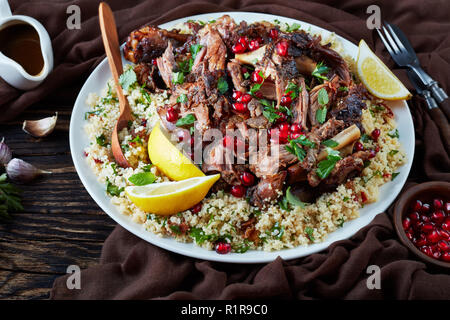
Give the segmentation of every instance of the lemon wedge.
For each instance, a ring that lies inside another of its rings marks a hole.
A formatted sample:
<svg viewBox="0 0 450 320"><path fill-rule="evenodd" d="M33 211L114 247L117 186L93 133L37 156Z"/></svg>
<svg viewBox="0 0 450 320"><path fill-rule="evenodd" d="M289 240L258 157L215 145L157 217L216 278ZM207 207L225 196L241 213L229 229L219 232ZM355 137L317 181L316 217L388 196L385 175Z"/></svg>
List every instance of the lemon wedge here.
<svg viewBox="0 0 450 320"><path fill-rule="evenodd" d="M158 183L142 186L130 186L126 187L125 191L130 200L139 208L146 212L162 215L169 215L184 211L192 207L203 199L216 181L220 178L220 174L210 176L196 177L176 182L168 182Z"/></svg>
<svg viewBox="0 0 450 320"><path fill-rule="evenodd" d="M172 143L169 138L167 133L161 128L159 123L157 123L150 135L148 142L148 151L149 157L153 165L154 165L168 177L172 180L178 181L194 177L204 176L204 174L198 167L193 164L191 160L181 153Z"/></svg>
<svg viewBox="0 0 450 320"><path fill-rule="evenodd" d="M396 100L407 99L412 95L403 84L375 54L368 46L364 40L361 40L359 44L357 63L357 72L359 77L371 94L379 98L386 100Z"/></svg>

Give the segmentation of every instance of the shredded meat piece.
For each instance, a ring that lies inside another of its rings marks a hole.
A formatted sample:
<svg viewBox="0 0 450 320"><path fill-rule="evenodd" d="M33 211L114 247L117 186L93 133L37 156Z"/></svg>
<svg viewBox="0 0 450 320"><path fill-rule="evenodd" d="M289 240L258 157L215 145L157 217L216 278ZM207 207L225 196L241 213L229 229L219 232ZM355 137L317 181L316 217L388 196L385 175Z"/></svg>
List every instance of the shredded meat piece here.
<svg viewBox="0 0 450 320"><path fill-rule="evenodd" d="M294 103L293 116L292 122L301 124L302 128L307 129L307 119L309 103L309 96L308 92L306 88L305 79L302 77L300 77L297 84L301 90L297 99Z"/></svg>
<svg viewBox="0 0 450 320"><path fill-rule="evenodd" d="M206 53L204 59L208 64L208 69L211 73L216 70L225 70L225 62L227 49L221 38L220 34L208 24L204 27L198 32L199 44L207 48Z"/></svg>
<svg viewBox="0 0 450 320"><path fill-rule="evenodd" d="M255 229L256 219L253 217L248 220L242 223L241 222L241 227L240 229L243 234L243 238L245 239L249 239L251 241L257 241L259 238L259 232Z"/></svg>
<svg viewBox="0 0 450 320"><path fill-rule="evenodd" d="M254 187L249 189L250 197L250 203L262 209L266 204L276 200L280 195L281 191L282 193L283 184L286 178L286 171L282 171L278 173L261 179L259 183Z"/></svg>
<svg viewBox="0 0 450 320"><path fill-rule="evenodd" d="M169 42L167 47L162 56L157 59L157 65L159 69L161 76L165 83L168 88L172 88L173 85L172 80L172 75L174 68L176 64L173 52L173 47L171 42Z"/></svg>
<svg viewBox="0 0 450 320"><path fill-rule="evenodd" d="M253 128L259 129L263 129L268 128L269 123L267 119L267 118L262 115L259 115L259 116L247 119L246 121L247 125Z"/></svg>
<svg viewBox="0 0 450 320"><path fill-rule="evenodd" d="M126 59L134 63L146 62L150 63L152 59L159 57L164 52L168 45L169 41L174 42L176 47L186 42L189 37L189 35L179 33L175 30L168 31L154 26L146 26L138 30L131 32L124 47L124 55Z"/></svg>
<svg viewBox="0 0 450 320"><path fill-rule="evenodd" d="M242 86L243 80L244 80L241 71L241 67L239 63L237 62L230 61L227 65L227 69L230 74L235 89L241 92L246 92L246 88Z"/></svg>
<svg viewBox="0 0 450 320"><path fill-rule="evenodd" d="M345 97L338 99L336 106L331 112L331 116L336 117L336 118L345 122L345 126L347 127L353 124L359 124L361 120L362 114L362 109L366 109L366 105L363 100L367 93L364 87L360 84L351 86L348 93Z"/></svg>

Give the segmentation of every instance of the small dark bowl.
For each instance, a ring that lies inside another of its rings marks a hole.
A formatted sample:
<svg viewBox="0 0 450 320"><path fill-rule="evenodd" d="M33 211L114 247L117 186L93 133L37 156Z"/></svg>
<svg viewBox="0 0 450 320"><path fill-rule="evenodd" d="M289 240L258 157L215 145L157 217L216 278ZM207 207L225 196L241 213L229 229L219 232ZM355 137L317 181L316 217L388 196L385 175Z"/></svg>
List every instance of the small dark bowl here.
<svg viewBox="0 0 450 320"><path fill-rule="evenodd" d="M433 199L440 198L445 201L449 201L450 189L450 183L446 182L433 181L419 184L410 188L400 196L395 206L393 219L396 231L402 243L418 257L428 263L441 268L450 269L450 263L432 258L421 252L407 237L402 225L403 219L410 209L413 202L418 199L424 203L432 203Z"/></svg>

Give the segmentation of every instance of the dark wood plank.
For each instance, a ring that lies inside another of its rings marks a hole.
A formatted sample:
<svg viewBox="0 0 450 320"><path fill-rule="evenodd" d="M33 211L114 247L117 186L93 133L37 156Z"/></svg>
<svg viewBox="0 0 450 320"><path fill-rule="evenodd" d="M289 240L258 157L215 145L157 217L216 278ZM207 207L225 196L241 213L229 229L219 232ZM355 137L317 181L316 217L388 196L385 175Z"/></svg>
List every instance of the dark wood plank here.
<svg viewBox="0 0 450 320"><path fill-rule="evenodd" d="M53 282L60 275L54 274L45 274L33 273L19 272L7 270L0 270L0 299L48 299L50 294L50 289L52 288Z"/></svg>

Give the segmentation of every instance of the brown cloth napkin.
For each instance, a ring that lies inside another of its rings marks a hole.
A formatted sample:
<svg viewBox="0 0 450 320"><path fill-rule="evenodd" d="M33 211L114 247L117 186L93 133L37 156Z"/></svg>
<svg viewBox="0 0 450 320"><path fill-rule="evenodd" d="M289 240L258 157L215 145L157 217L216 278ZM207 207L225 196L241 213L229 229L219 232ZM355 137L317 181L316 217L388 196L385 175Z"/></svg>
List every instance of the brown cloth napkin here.
<svg viewBox="0 0 450 320"><path fill-rule="evenodd" d="M382 213L350 239L336 242L322 252L291 261L276 260L269 264L241 265L202 261L178 255L156 247L134 236L118 226L106 241L102 252L100 264L81 272L82 290L67 290L66 276L56 279L51 295L52 299L214 299L269 298L422 299L450 299L450 276L439 271L434 271L413 257L397 239L389 213ZM181 0L149 1L114 1L108 1L115 12L122 41L131 30L148 22L156 24L199 13L236 10L271 13L290 17L309 22L333 31L356 43L363 38L390 67L394 66L374 32L366 28L366 10L373 0L356 0L344 1L322 0L314 2L277 0L265 1L261 0L223 1L219 4L214 1L187 1ZM97 1L84 0L54 3L35 1L30 3L14 0L11 4L14 14L32 15L43 23L52 37L56 68L43 85L23 94L1 82L0 86L1 122L13 118L27 107L49 95L62 86L69 87L87 76L101 59L103 52L97 18ZM382 0L377 2L381 9L382 18L400 26L410 39L424 68L449 92L450 88L450 36L448 32L450 4L447 0L424 1L420 0L400 1ZM414 98L410 103L416 129L416 153L409 183L436 180L450 181L450 161L446 148L449 142L442 139L437 126L427 113L422 99ZM65 25L66 9L69 4L77 4L81 7L82 21L81 30L67 30ZM378 265L381 269L381 289L369 290L366 285L368 265ZM402 70L397 73L406 85L410 85ZM450 111L448 104L442 109L449 117ZM80 90L75 85L72 90Z"/></svg>

